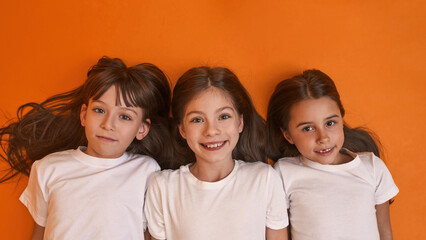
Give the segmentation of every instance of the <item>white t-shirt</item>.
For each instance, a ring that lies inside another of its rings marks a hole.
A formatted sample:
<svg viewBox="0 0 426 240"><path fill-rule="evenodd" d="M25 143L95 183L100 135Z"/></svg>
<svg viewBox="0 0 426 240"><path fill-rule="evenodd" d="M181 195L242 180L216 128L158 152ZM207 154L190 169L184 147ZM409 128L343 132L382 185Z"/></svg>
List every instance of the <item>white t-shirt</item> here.
<svg viewBox="0 0 426 240"><path fill-rule="evenodd" d="M124 153L121 157L113 159L103 159L90 156L84 153L85 148L81 147L76 150L68 150L51 154L33 164L30 175L28 185L20 198L21 202L26 206L37 224L45 227L45 239L144 239L143 233L146 226L146 222L143 212L144 198L147 180L153 172L160 169L155 160L147 156Z"/></svg>
<svg viewBox="0 0 426 240"><path fill-rule="evenodd" d="M145 210L149 230L152 236L158 239L201 240L227 240L234 240L238 239L253 240L265 239L265 228L282 229L288 225L287 209L281 179L271 166L260 162L248 163L236 160L234 168L228 176L218 182L206 182L198 180L189 170L189 165L183 166L178 170L165 170L154 174L151 178L147 192Z"/></svg>
<svg viewBox="0 0 426 240"><path fill-rule="evenodd" d="M348 151L344 150L355 159L347 163L338 165L324 165L314 162L302 157L286 158L280 159L274 166L282 177L290 212L289 216L290 220L292 240L305 240L309 239L316 240L329 240L340 239L349 240L353 239L361 240L380 239L378 230L375 206L389 200L397 194L399 190L394 183L392 177L384 163L372 153L360 153L356 155Z"/></svg>

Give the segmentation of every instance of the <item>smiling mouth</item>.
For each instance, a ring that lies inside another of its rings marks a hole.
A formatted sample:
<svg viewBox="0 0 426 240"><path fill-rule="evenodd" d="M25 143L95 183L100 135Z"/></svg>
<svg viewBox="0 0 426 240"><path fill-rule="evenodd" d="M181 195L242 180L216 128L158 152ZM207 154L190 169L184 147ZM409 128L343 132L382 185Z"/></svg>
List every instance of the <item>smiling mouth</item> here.
<svg viewBox="0 0 426 240"><path fill-rule="evenodd" d="M201 143L201 145L205 148L209 150L215 150L219 149L224 145L226 141L224 141L222 142L211 143L205 144Z"/></svg>
<svg viewBox="0 0 426 240"><path fill-rule="evenodd" d="M327 155L331 153L332 151L333 153L334 147L330 147L332 148L326 148L319 151L314 151L320 154L321 155Z"/></svg>

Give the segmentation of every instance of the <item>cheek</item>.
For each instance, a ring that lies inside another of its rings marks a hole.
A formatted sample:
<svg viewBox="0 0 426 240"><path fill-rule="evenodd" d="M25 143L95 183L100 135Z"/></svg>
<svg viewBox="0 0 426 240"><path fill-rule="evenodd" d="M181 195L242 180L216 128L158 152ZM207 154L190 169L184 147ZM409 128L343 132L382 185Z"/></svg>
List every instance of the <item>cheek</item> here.
<svg viewBox="0 0 426 240"><path fill-rule="evenodd" d="M310 141L306 141L308 140L305 138L303 138L293 137L294 144L299 150L299 148L303 148L304 146L308 146Z"/></svg>
<svg viewBox="0 0 426 240"><path fill-rule="evenodd" d="M195 140L197 135L199 134L197 133L201 131L197 129L192 127L184 126L185 131L184 132L185 138L187 142L190 142Z"/></svg>
<svg viewBox="0 0 426 240"><path fill-rule="evenodd" d="M185 137L184 140L192 151L195 151L198 145L198 139L197 134L192 131L188 129L187 130L185 133Z"/></svg>
<svg viewBox="0 0 426 240"><path fill-rule="evenodd" d="M336 125L336 127L330 130L329 134L331 141L333 141L338 147L342 147L344 142L344 136L343 127L337 127Z"/></svg>
<svg viewBox="0 0 426 240"><path fill-rule="evenodd" d="M315 143L315 139L311 136L308 134L302 134L298 133L300 134L294 134L292 135L292 139L294 143L298 149L301 148L310 146L310 144Z"/></svg>
<svg viewBox="0 0 426 240"><path fill-rule="evenodd" d="M340 145L343 145L345 137L344 134L343 128L341 128L339 132L339 137Z"/></svg>

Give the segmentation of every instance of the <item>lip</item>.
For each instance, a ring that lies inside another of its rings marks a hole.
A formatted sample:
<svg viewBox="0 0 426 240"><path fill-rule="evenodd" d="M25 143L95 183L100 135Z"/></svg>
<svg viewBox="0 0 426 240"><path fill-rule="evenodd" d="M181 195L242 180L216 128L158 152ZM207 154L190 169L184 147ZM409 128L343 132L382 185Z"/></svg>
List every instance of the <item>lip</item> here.
<svg viewBox="0 0 426 240"><path fill-rule="evenodd" d="M330 155L335 151L336 147L330 147L328 148L324 148L318 151L315 151L315 153L320 155L321 156L328 156Z"/></svg>
<svg viewBox="0 0 426 240"><path fill-rule="evenodd" d="M224 147L226 142L228 141L215 141L217 142L213 142L201 143L199 144L205 149L211 151L215 151L220 149Z"/></svg>
<svg viewBox="0 0 426 240"><path fill-rule="evenodd" d="M115 139L104 136L96 136L98 139L109 142L114 142L118 140L115 140Z"/></svg>

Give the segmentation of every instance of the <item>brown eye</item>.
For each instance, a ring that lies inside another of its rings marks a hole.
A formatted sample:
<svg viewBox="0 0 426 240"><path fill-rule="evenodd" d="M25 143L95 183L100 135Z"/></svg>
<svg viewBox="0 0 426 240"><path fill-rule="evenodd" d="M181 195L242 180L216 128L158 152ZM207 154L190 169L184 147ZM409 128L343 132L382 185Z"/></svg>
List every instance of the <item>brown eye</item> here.
<svg viewBox="0 0 426 240"><path fill-rule="evenodd" d="M329 121L325 124L328 126L332 126L336 124L336 123L333 119L332 121Z"/></svg>
<svg viewBox="0 0 426 240"><path fill-rule="evenodd" d="M303 128L302 131L306 131L306 132L314 130L313 129L313 127L309 126L307 126Z"/></svg>
<svg viewBox="0 0 426 240"><path fill-rule="evenodd" d="M202 121L202 119L200 118L194 118L190 120L190 122L197 123L203 122Z"/></svg>

